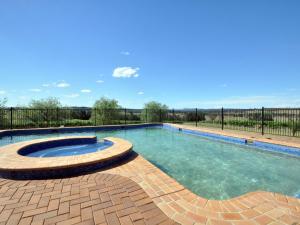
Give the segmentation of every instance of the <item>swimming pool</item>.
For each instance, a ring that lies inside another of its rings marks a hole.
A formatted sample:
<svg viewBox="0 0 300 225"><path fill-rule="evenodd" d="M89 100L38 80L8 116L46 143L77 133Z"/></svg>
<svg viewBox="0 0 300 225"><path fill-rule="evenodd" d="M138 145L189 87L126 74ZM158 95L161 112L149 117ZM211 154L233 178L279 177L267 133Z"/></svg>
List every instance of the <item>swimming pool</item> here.
<svg viewBox="0 0 300 225"><path fill-rule="evenodd" d="M262 190L282 193L287 195L294 196L300 193L300 161L299 157L292 157L287 155L274 153L262 150L256 147L219 141L192 135L183 132L162 128L164 127L148 127L148 128L112 130L104 131L95 131L79 132L26 135L13 136L0 138L0 146L21 141L49 137L53 137L77 135L96 135L98 139L110 136L122 138L132 142L134 146L133 150L144 156L148 160L196 194L209 199L226 199L244 194L253 191Z"/></svg>

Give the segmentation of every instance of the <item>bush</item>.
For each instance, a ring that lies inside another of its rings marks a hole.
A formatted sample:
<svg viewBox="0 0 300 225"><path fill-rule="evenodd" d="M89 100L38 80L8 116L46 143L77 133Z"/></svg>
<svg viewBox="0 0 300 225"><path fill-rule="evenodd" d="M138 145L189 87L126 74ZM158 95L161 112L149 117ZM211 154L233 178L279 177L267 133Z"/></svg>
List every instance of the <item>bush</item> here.
<svg viewBox="0 0 300 225"><path fill-rule="evenodd" d="M290 124L290 122L286 122L270 121L266 121L268 122L263 123L270 128L275 129L283 128L287 128L293 125Z"/></svg>
<svg viewBox="0 0 300 225"><path fill-rule="evenodd" d="M227 120L229 121L225 121L224 124L225 125L237 126L242 127L253 127L258 124L260 124L255 121L247 120L242 121L234 120Z"/></svg>

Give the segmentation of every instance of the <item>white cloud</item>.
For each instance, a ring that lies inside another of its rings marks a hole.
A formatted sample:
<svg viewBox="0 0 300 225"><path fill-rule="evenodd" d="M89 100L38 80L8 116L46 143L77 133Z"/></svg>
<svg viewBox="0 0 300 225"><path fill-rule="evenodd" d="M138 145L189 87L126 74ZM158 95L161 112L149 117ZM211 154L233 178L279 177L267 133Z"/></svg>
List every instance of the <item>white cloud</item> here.
<svg viewBox="0 0 300 225"><path fill-rule="evenodd" d="M130 52L126 51L121 51L120 54L128 56L129 54L130 56Z"/></svg>
<svg viewBox="0 0 300 225"><path fill-rule="evenodd" d="M51 85L49 84L42 84L43 87L49 87Z"/></svg>
<svg viewBox="0 0 300 225"><path fill-rule="evenodd" d="M79 94L77 94L73 93L75 94L65 95L65 97L70 98L75 98L79 97Z"/></svg>
<svg viewBox="0 0 300 225"><path fill-rule="evenodd" d="M102 80L98 80L95 82L100 83L104 83L104 81Z"/></svg>
<svg viewBox="0 0 300 225"><path fill-rule="evenodd" d="M142 91L138 92L138 95L143 95L144 93L145 92Z"/></svg>
<svg viewBox="0 0 300 225"><path fill-rule="evenodd" d="M32 88L34 89L29 89L29 91L34 92L41 92L43 90L36 88Z"/></svg>
<svg viewBox="0 0 300 225"><path fill-rule="evenodd" d="M91 90L89 89L82 89L81 92L84 93L91 93Z"/></svg>
<svg viewBox="0 0 300 225"><path fill-rule="evenodd" d="M2 95L6 94L6 91L2 90L0 90L0 95Z"/></svg>
<svg viewBox="0 0 300 225"><path fill-rule="evenodd" d="M118 67L114 69L113 74L112 76L118 78L125 78L138 77L139 75L138 73L139 69L138 67L134 68L130 67Z"/></svg>
<svg viewBox="0 0 300 225"><path fill-rule="evenodd" d="M62 82L55 83L55 86L61 88L66 88L70 86L70 84L64 81L60 81Z"/></svg>

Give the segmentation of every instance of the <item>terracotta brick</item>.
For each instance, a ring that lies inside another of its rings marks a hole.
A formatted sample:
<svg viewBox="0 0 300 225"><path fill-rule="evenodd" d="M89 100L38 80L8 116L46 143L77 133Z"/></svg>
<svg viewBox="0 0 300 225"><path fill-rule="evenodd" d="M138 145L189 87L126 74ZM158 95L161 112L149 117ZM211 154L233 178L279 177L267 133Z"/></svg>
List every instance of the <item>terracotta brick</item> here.
<svg viewBox="0 0 300 225"><path fill-rule="evenodd" d="M118 218L116 214L114 213L110 213L112 214L107 214L106 216L106 220L108 225L120 225L120 223Z"/></svg>
<svg viewBox="0 0 300 225"><path fill-rule="evenodd" d="M76 217L63 221L57 223L56 225L69 225L76 224L81 222L81 217L79 216L77 217Z"/></svg>
<svg viewBox="0 0 300 225"><path fill-rule="evenodd" d="M100 224L105 222L106 221L105 216L103 210L100 210L93 212L95 225L96 224Z"/></svg>
<svg viewBox="0 0 300 225"><path fill-rule="evenodd" d="M130 216L123 216L125 217L120 217L119 220L121 224L122 225L133 225L132 220L131 222Z"/></svg>
<svg viewBox="0 0 300 225"><path fill-rule="evenodd" d="M199 223L203 223L204 225L207 221L207 218L203 216L199 215L189 212L187 213L187 217L188 217L192 219L196 222Z"/></svg>
<svg viewBox="0 0 300 225"><path fill-rule="evenodd" d="M273 219L268 216L264 215L263 215L256 217L255 220L258 224L263 225L268 224L274 221Z"/></svg>
<svg viewBox="0 0 300 225"><path fill-rule="evenodd" d="M244 218L238 213L222 213L222 217L226 220L241 220Z"/></svg>
<svg viewBox="0 0 300 225"><path fill-rule="evenodd" d="M253 218L257 216L261 215L261 214L253 209L249 209L247 210L246 210L240 213L243 215L243 216L249 219Z"/></svg>
<svg viewBox="0 0 300 225"><path fill-rule="evenodd" d="M28 217L26 218L22 218L19 223L18 225L30 225L32 221L32 217Z"/></svg>
<svg viewBox="0 0 300 225"><path fill-rule="evenodd" d="M27 217L37 215L43 213L45 213L47 211L47 207L42 207L44 208L39 208L31 210L26 211L23 213L23 217Z"/></svg>
<svg viewBox="0 0 300 225"><path fill-rule="evenodd" d="M82 221L93 219L93 215L92 208L90 207L88 207L81 210L81 217Z"/></svg>
<svg viewBox="0 0 300 225"><path fill-rule="evenodd" d="M15 225L19 224L20 221L22 216L22 213L15 213L17 214L12 214L7 221L7 224L10 225Z"/></svg>
<svg viewBox="0 0 300 225"><path fill-rule="evenodd" d="M64 214L69 212L70 210L69 202L64 202L59 205L58 215Z"/></svg>

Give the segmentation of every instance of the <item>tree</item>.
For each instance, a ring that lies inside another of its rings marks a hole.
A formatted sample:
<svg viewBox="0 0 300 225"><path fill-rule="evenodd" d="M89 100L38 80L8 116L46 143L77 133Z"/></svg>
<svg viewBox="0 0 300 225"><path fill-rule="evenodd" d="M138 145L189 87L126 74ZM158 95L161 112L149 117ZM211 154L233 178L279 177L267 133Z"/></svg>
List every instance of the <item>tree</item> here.
<svg viewBox="0 0 300 225"><path fill-rule="evenodd" d="M152 101L145 104L143 109L142 112L142 119L147 122L161 122L167 117L168 109L167 105L159 103L159 102Z"/></svg>
<svg viewBox="0 0 300 225"><path fill-rule="evenodd" d="M2 98L4 99L0 99L0 128L3 127L1 128L5 128L5 124L7 123L7 110L4 109L6 105L7 101L7 98Z"/></svg>
<svg viewBox="0 0 300 225"><path fill-rule="evenodd" d="M48 126L50 122L56 121L57 124L59 120L63 119L59 112L58 113L58 109L62 107L61 103L60 102L57 98L53 97L49 97L49 98L37 100L33 100L28 104L28 108L30 108L30 113L26 113L25 116L29 121L27 121L33 123L39 127L43 125Z"/></svg>
<svg viewBox="0 0 300 225"><path fill-rule="evenodd" d="M120 111L120 106L118 105L118 101L114 99L111 99L103 97L101 99L97 100L94 104L92 114L92 120L96 122L96 124L115 124L118 119L119 121Z"/></svg>
<svg viewBox="0 0 300 225"><path fill-rule="evenodd" d="M56 109L62 107L62 106L58 98L53 97L49 97L49 98L37 100L31 100L31 101L28 106L29 108L38 109Z"/></svg>
<svg viewBox="0 0 300 225"><path fill-rule="evenodd" d="M7 98L3 98L1 99L0 100L0 108L4 108L5 107L7 102Z"/></svg>

